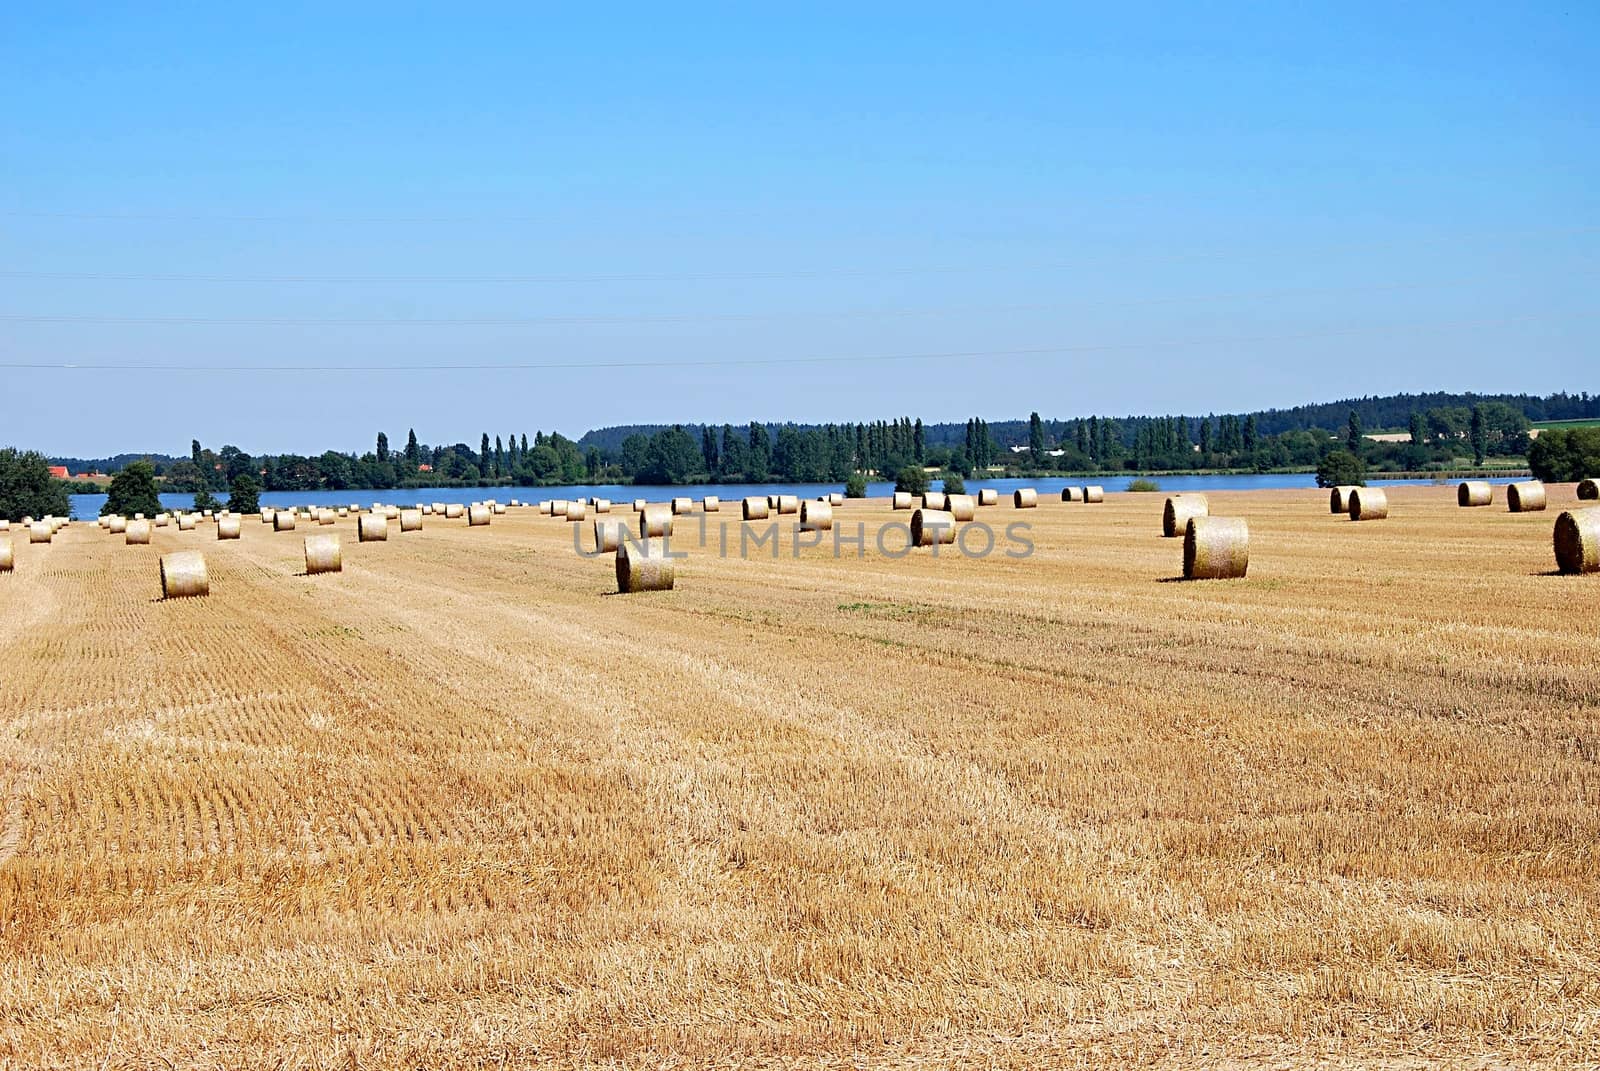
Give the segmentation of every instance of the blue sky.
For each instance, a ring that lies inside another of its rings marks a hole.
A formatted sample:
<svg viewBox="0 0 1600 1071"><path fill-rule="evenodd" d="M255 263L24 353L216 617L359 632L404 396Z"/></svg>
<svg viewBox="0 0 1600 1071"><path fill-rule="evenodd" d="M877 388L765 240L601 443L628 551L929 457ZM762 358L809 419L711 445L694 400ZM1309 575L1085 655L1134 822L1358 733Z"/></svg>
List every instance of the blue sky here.
<svg viewBox="0 0 1600 1071"><path fill-rule="evenodd" d="M71 5L0 10L0 359L0 441L79 457L132 449L185 452L191 436L256 452L368 448L376 432L475 443L479 434L663 421L837 420L1237 410L1399 390L1595 390L1600 287L1600 9L1590 5L1454 5L909 6L619 8L581 12L473 5L282 5L240 16L217 4L147 10Z"/></svg>

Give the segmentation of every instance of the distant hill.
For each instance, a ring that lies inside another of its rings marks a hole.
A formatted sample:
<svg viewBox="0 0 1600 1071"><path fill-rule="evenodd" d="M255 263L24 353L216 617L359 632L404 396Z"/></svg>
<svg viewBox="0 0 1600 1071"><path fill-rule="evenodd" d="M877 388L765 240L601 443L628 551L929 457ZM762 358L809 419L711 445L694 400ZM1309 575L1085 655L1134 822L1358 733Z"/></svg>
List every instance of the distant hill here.
<svg viewBox="0 0 1600 1071"><path fill-rule="evenodd" d="M130 462L142 460L148 460L160 464L187 459L187 454L182 457L157 453L142 453L134 452L119 454L113 457L89 459L70 457L52 457L48 459L51 465L64 465L74 474L89 472L111 473L117 471Z"/></svg>

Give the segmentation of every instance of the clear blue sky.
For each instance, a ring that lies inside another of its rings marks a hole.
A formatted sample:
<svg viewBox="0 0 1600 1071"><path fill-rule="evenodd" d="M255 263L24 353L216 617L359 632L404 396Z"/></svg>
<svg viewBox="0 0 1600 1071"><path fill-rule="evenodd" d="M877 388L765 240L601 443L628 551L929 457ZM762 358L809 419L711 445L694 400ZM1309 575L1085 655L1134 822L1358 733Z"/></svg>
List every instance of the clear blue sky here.
<svg viewBox="0 0 1600 1071"><path fill-rule="evenodd" d="M229 5L6 5L0 23L0 363L57 367L0 369L0 441L80 457L133 449L186 453L191 436L256 452L369 449L374 433L476 443L478 435L657 421L837 420L1240 410L1396 390L1596 390L1600 331L1600 6L1560 4L1071 6L838 6L618 7L575 14L482 5L272 5L241 15ZM455 364L567 366L443 371L221 371L226 366L382 367Z"/></svg>

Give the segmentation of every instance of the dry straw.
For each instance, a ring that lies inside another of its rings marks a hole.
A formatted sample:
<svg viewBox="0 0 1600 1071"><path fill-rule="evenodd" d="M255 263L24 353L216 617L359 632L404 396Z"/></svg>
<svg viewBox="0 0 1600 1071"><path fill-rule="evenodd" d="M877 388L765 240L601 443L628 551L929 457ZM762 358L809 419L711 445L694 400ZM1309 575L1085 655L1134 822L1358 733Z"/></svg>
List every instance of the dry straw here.
<svg viewBox="0 0 1600 1071"><path fill-rule="evenodd" d="M751 496L742 500L742 516L745 521L765 520L769 517L770 507L768 499L763 496Z"/></svg>
<svg viewBox="0 0 1600 1071"><path fill-rule="evenodd" d="M1566 574L1600 573L1600 507L1588 507L1561 513L1555 523L1553 537L1555 554L1559 571Z"/></svg>
<svg viewBox="0 0 1600 1071"><path fill-rule="evenodd" d="M807 531L830 531L833 525L832 503L807 501L800 504L800 529Z"/></svg>
<svg viewBox="0 0 1600 1071"><path fill-rule="evenodd" d="M673 528L673 514L670 505L666 503L647 503L639 515L639 533L641 538L653 538L670 536Z"/></svg>
<svg viewBox="0 0 1600 1071"><path fill-rule="evenodd" d="M445 510L445 515L447 519L459 519L465 514L465 507L459 503L451 503L446 505Z"/></svg>
<svg viewBox="0 0 1600 1071"><path fill-rule="evenodd" d="M974 520L976 512L976 500L972 495L958 494L946 495L947 509L957 522L966 522Z"/></svg>
<svg viewBox="0 0 1600 1071"><path fill-rule="evenodd" d="M237 515L229 515L218 517L216 528L216 539L221 540L236 540L241 538L241 518Z"/></svg>
<svg viewBox="0 0 1600 1071"><path fill-rule="evenodd" d="M1195 517L1203 517L1209 515L1209 504L1205 496L1200 494L1174 494L1167 498L1164 506L1162 528L1163 536L1169 538L1182 537L1186 535L1188 521Z"/></svg>
<svg viewBox="0 0 1600 1071"><path fill-rule="evenodd" d="M152 524L149 520L137 519L127 525L125 535L125 543L129 545L148 545L151 541Z"/></svg>
<svg viewBox="0 0 1600 1071"><path fill-rule="evenodd" d="M192 513L180 513L178 516L178 527L180 531L191 531L195 530L198 522L198 516Z"/></svg>
<svg viewBox="0 0 1600 1071"><path fill-rule="evenodd" d="M830 506L839 507L843 505L845 500L845 495L841 492L832 492L827 496Z"/></svg>
<svg viewBox="0 0 1600 1071"><path fill-rule="evenodd" d="M565 519L568 508L570 504L569 500L560 499L558 500L553 500L551 506L551 514L554 518Z"/></svg>
<svg viewBox="0 0 1600 1071"><path fill-rule="evenodd" d="M169 525L170 521L170 515L166 513L158 513L153 520L156 527L165 527Z"/></svg>
<svg viewBox="0 0 1600 1071"><path fill-rule="evenodd" d="M336 511L338 517L343 518L347 517L349 512L346 507L338 507Z"/></svg>
<svg viewBox="0 0 1600 1071"><path fill-rule="evenodd" d="M503 515L507 513L507 506L504 504L496 502L491 504L491 512L495 515Z"/></svg>
<svg viewBox="0 0 1600 1071"><path fill-rule="evenodd" d="M111 534L124 534L127 523L127 519L119 515L112 515L107 522L107 531Z"/></svg>
<svg viewBox="0 0 1600 1071"><path fill-rule="evenodd" d="M176 598L205 596L209 594L209 578L204 556L198 550L171 552L160 559L160 575L163 597L169 599Z"/></svg>
<svg viewBox="0 0 1600 1071"><path fill-rule="evenodd" d="M386 520L394 521L398 520L400 511L397 506L387 505L381 511L381 516ZM380 512L375 510L374 512Z"/></svg>
<svg viewBox="0 0 1600 1071"><path fill-rule="evenodd" d="M1097 485L1088 485L1082 488L1083 496L1083 501L1087 503L1104 503L1104 490L1103 486Z"/></svg>
<svg viewBox="0 0 1600 1071"><path fill-rule="evenodd" d="M646 540L642 542L624 541L619 546L616 554L615 565L619 593L634 593L648 591L672 590L675 582L675 559L668 557L666 546Z"/></svg>
<svg viewBox="0 0 1600 1071"><path fill-rule="evenodd" d="M304 542L305 570L308 575L342 571L342 550L339 536L332 534L307 536Z"/></svg>
<svg viewBox="0 0 1600 1071"><path fill-rule="evenodd" d="M285 510L275 512L273 524L275 531L291 531L295 529L297 521L296 514L290 511Z"/></svg>
<svg viewBox="0 0 1600 1071"><path fill-rule="evenodd" d="M335 524L337 519L335 511L329 508L325 508L318 511L317 516L317 521L319 525L326 526Z"/></svg>
<svg viewBox="0 0 1600 1071"><path fill-rule="evenodd" d="M1600 500L1600 480L1590 478L1580 481L1577 485L1576 492L1579 500Z"/></svg>
<svg viewBox="0 0 1600 1071"><path fill-rule="evenodd" d="M401 533L417 531L421 531L423 526L423 513L421 509L408 509L400 511L399 528Z"/></svg>
<svg viewBox="0 0 1600 1071"><path fill-rule="evenodd" d="M593 549L595 553L614 553L627 535L627 525L623 520L606 518L593 521Z"/></svg>
<svg viewBox="0 0 1600 1071"><path fill-rule="evenodd" d="M10 520L5 518L0 518L0 532L9 531L10 527ZM100 520L100 525L103 529L105 526L105 519L103 516Z"/></svg>
<svg viewBox="0 0 1600 1071"><path fill-rule="evenodd" d="M935 492L929 491L922 496L921 509L944 512L947 508L947 495L942 492Z"/></svg>
<svg viewBox="0 0 1600 1071"><path fill-rule="evenodd" d="M778 495L777 511L780 515L787 514L797 514L799 510L799 501L798 496L792 495Z"/></svg>
<svg viewBox="0 0 1600 1071"><path fill-rule="evenodd" d="M911 522L911 545L919 547L954 543L956 538L956 521L949 512L922 508L914 511Z"/></svg>
<svg viewBox="0 0 1600 1071"><path fill-rule="evenodd" d="M610 499L595 498L591 504L592 511L598 514L611 512L612 504Z"/></svg>
<svg viewBox="0 0 1600 1071"><path fill-rule="evenodd" d="M1032 488L1024 488L1015 490L1013 498L1015 509L1037 508L1037 490Z"/></svg>
<svg viewBox="0 0 1600 1071"><path fill-rule="evenodd" d="M541 500L538 504L537 508L539 514L546 516L551 515L553 502L550 500Z"/></svg>
<svg viewBox="0 0 1600 1071"><path fill-rule="evenodd" d="M0 541L0 572L10 572L14 570L14 563L15 559L12 539L9 536Z"/></svg>
<svg viewBox="0 0 1600 1071"><path fill-rule="evenodd" d="M388 536L388 518L382 514L375 513L359 516L357 525L359 542L367 542L386 541Z"/></svg>
<svg viewBox="0 0 1600 1071"><path fill-rule="evenodd" d="M1509 511L1515 513L1543 511L1547 505L1547 498L1544 484L1539 481L1524 481L1510 484L1507 488L1507 499Z"/></svg>
<svg viewBox="0 0 1600 1071"><path fill-rule="evenodd" d="M431 512L436 515L443 515L447 513L447 508L445 504L441 502L433 502L431 505Z"/></svg>
<svg viewBox="0 0 1600 1071"><path fill-rule="evenodd" d="M1330 490L1330 514L1344 515L1349 513L1349 502L1350 494L1357 488L1353 485L1337 485Z"/></svg>
<svg viewBox="0 0 1600 1071"><path fill-rule="evenodd" d="M907 510L913 508L913 497L910 493L895 491L892 496L892 508L895 510Z"/></svg>
<svg viewBox="0 0 1600 1071"><path fill-rule="evenodd" d="M580 501L571 501L567 503L564 515L564 519L569 522L583 521L588 516L588 505Z"/></svg>
<svg viewBox="0 0 1600 1071"><path fill-rule="evenodd" d="M1075 486L1069 486L1063 488L1061 492L1061 500L1064 502L1080 502L1084 501L1083 488Z"/></svg>
<svg viewBox="0 0 1600 1071"><path fill-rule="evenodd" d="M1492 504L1493 490L1492 485L1486 481L1466 481L1458 484L1458 507L1471 507L1486 506Z"/></svg>
<svg viewBox="0 0 1600 1071"><path fill-rule="evenodd" d="M979 489L978 496L978 502L979 506L993 506L998 504L998 491L990 488Z"/></svg>
<svg viewBox="0 0 1600 1071"><path fill-rule="evenodd" d="M640 513L644 511L648 504L647 500L642 498L636 498L632 504L633 512Z"/></svg>
<svg viewBox="0 0 1600 1071"><path fill-rule="evenodd" d="M1351 490L1349 498L1349 517L1355 521L1364 521L1385 519L1388 515L1388 506L1386 493L1380 488L1356 487Z"/></svg>
<svg viewBox="0 0 1600 1071"><path fill-rule="evenodd" d="M693 509L693 500L689 497L675 497L671 499L671 510L674 515L682 515L691 513Z"/></svg>
<svg viewBox="0 0 1600 1071"><path fill-rule="evenodd" d="M50 543L54 534L54 529L47 521L34 521L29 526L29 544Z"/></svg>
<svg viewBox="0 0 1600 1071"><path fill-rule="evenodd" d="M1249 535L1247 522L1241 518L1212 517L1208 515L1189 518L1185 528L1183 575L1188 580L1241 578L1246 575L1249 555Z"/></svg>
<svg viewBox="0 0 1600 1071"><path fill-rule="evenodd" d="M778 510L780 496L776 494L770 494L767 496L769 509L776 511Z"/></svg>
<svg viewBox="0 0 1600 1071"><path fill-rule="evenodd" d="M717 496L705 496L702 501L702 510L706 513L720 512L720 498Z"/></svg>
<svg viewBox="0 0 1600 1071"><path fill-rule="evenodd" d="M480 505L471 507L468 511L468 517L469 527L486 526L490 525L493 514L492 506ZM578 519L582 519L581 514Z"/></svg>

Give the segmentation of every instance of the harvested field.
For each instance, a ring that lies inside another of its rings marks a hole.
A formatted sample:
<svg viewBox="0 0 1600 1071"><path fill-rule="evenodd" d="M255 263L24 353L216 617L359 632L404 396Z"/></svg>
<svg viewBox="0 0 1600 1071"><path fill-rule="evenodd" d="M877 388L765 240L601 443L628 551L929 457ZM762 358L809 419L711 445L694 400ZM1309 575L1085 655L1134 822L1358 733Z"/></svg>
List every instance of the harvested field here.
<svg viewBox="0 0 1600 1071"><path fill-rule="evenodd" d="M949 546L891 560L874 551L874 531L906 520L888 498L834 508L836 534L866 522L868 554L793 553L789 520L678 524L676 589L618 597L611 558L582 559L569 524L513 509L486 528L439 524L380 546L359 544L353 517L321 531L343 538L343 571L307 579L301 540L248 524L237 541L156 528L155 555L87 523L44 545L15 539L16 571L0 576L0 1067L1574 1066L1600 1059L1600 576L1553 576L1552 520L1577 504L1574 485L1549 485L1550 512L1460 511L1455 487L1392 486L1385 524L1351 524L1329 514L1326 490L1207 494L1212 514L1247 518L1248 577L1210 584L1167 583L1182 572L1181 547L1161 536L1162 495L1109 494L1095 510L1049 501L1025 512L983 513L1001 548L981 561ZM204 549L208 598L161 600L156 554ZM781 554L719 559L717 527L786 532ZM1005 524L1027 523L1035 551L1006 557Z"/></svg>

